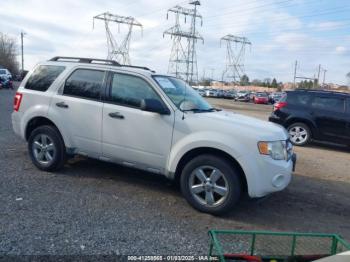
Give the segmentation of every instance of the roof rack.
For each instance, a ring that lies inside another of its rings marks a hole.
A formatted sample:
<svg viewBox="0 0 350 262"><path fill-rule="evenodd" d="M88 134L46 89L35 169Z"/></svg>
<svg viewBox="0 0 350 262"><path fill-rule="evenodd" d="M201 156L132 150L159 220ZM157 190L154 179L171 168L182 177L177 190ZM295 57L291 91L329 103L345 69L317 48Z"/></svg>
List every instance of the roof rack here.
<svg viewBox="0 0 350 262"><path fill-rule="evenodd" d="M294 89L294 91L298 91L315 92L322 92L326 93L339 94L350 95L350 93L349 93L342 91L331 90L319 89L307 89L301 88L298 88Z"/></svg>
<svg viewBox="0 0 350 262"><path fill-rule="evenodd" d="M52 58L48 61L64 61L81 63L98 64L103 64L121 67L126 67L140 69L147 70L155 73L156 72L152 70L147 67L140 66L126 65L122 65L117 62L118 61L112 60L99 59L91 58L73 57L57 56Z"/></svg>
<svg viewBox="0 0 350 262"><path fill-rule="evenodd" d="M119 63L113 60L108 60L91 58L73 57L57 56L52 58L48 61L56 61L65 60L71 62L85 63L96 64L106 64L118 66L122 66Z"/></svg>

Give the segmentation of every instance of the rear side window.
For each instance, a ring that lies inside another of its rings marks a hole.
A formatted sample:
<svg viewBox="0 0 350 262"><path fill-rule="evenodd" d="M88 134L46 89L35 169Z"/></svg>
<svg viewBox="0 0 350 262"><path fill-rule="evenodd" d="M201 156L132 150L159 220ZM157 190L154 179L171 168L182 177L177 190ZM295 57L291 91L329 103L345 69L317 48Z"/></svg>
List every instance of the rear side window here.
<svg viewBox="0 0 350 262"><path fill-rule="evenodd" d="M287 97L283 99L287 99L288 104L291 104L301 106L307 106L310 101L310 95L308 94L303 93L299 93L295 92L296 93L289 92L287 95Z"/></svg>
<svg viewBox="0 0 350 262"><path fill-rule="evenodd" d="M63 72L65 68L64 66L42 65L36 68L29 78L24 88L27 89L39 91L43 91L43 92L47 90L58 76Z"/></svg>
<svg viewBox="0 0 350 262"><path fill-rule="evenodd" d="M85 69L76 69L70 76L66 81L63 92L63 94L73 96L85 98L89 99L100 100L102 87L105 74L104 71Z"/></svg>
<svg viewBox="0 0 350 262"><path fill-rule="evenodd" d="M325 110L333 112L343 113L344 111L344 99L333 97L320 97L316 96L313 101L312 103L312 107L316 109Z"/></svg>

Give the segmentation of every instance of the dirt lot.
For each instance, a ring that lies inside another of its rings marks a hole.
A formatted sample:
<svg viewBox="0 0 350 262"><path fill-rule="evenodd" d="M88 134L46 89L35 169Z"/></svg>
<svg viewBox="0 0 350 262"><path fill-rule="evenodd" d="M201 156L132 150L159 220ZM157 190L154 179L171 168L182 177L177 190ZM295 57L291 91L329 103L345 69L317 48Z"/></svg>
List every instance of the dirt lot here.
<svg viewBox="0 0 350 262"><path fill-rule="evenodd" d="M216 217L198 212L191 208L182 197L178 188L162 177L124 168L119 166L88 159L77 160L67 164L63 170L57 173L39 172L30 162L25 143L16 137L12 131L10 119L14 91L0 89L0 236L0 255L9 254L127 254L131 255L170 254L184 255L195 254L207 254L208 248L207 229L253 229L339 233L350 241L350 151L340 147L316 145L305 148L295 148L298 155L297 171L291 184L284 192L277 193L262 201L243 200L235 210L223 217ZM210 100L213 104L241 113L264 119L268 116L272 106L266 106L236 103L228 100Z"/></svg>

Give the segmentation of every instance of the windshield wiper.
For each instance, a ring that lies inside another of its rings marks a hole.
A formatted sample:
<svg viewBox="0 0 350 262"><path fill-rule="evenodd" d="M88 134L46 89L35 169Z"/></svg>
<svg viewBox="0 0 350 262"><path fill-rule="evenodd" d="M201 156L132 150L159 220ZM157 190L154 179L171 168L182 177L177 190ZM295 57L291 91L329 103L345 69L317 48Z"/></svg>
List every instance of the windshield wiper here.
<svg viewBox="0 0 350 262"><path fill-rule="evenodd" d="M194 108L190 109L183 110L181 111L185 112L191 111L195 113L212 112L217 111L221 111L221 109L214 108L204 109L197 108Z"/></svg>

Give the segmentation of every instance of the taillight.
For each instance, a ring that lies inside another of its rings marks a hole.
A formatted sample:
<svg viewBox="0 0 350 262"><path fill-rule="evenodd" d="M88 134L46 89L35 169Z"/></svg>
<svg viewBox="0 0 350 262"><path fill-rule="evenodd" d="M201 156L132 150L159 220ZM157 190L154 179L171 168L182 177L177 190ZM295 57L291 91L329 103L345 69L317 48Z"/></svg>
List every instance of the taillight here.
<svg viewBox="0 0 350 262"><path fill-rule="evenodd" d="M274 111L278 110L286 106L287 106L287 102L278 102L274 104Z"/></svg>
<svg viewBox="0 0 350 262"><path fill-rule="evenodd" d="M23 94L17 92L14 97L14 111L18 112L17 111L19 110Z"/></svg>

